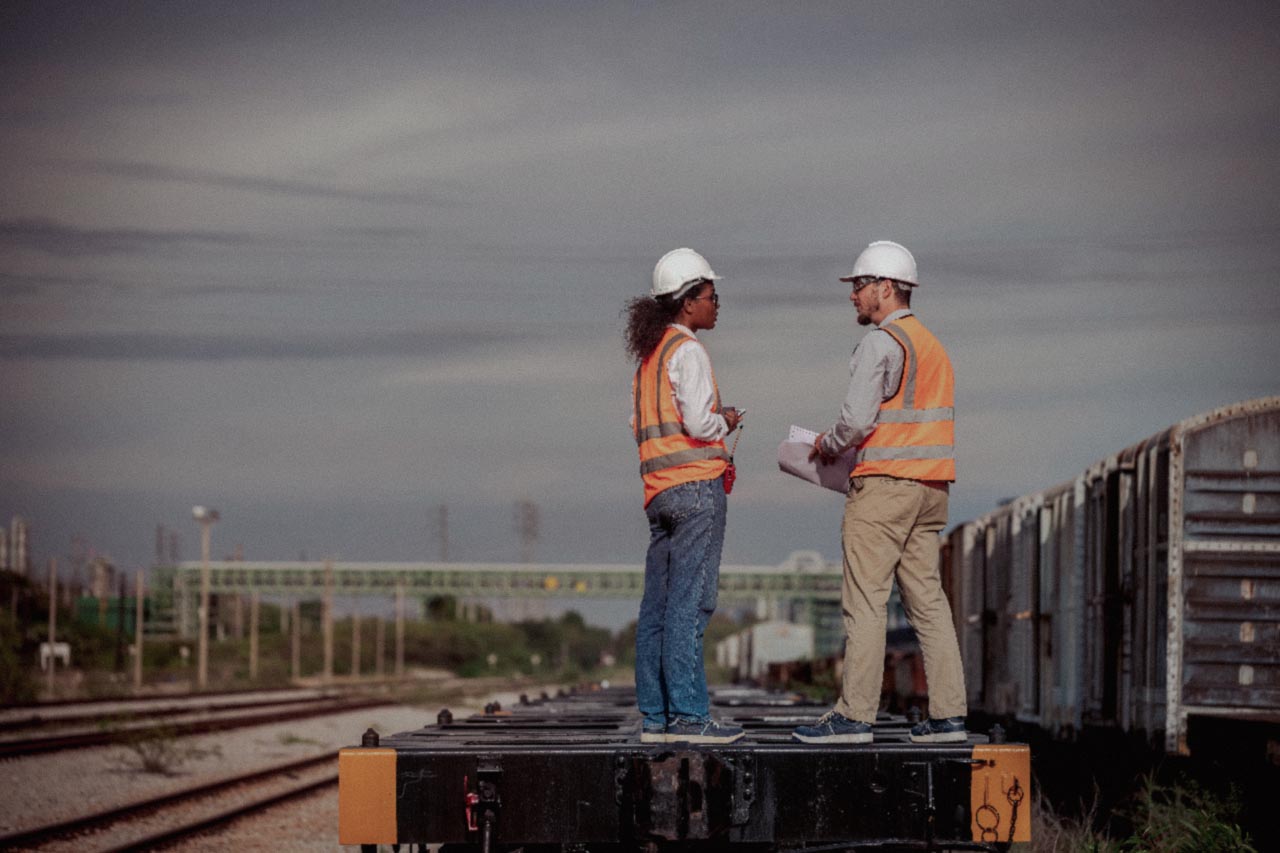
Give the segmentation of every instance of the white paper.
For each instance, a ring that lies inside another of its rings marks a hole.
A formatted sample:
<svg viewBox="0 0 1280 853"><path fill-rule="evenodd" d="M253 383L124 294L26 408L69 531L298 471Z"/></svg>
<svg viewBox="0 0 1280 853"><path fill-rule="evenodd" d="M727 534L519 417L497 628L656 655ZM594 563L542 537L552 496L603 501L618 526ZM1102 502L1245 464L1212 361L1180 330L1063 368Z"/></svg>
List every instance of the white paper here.
<svg viewBox="0 0 1280 853"><path fill-rule="evenodd" d="M793 442L801 442L812 446L820 433L795 425L791 425L789 431L787 440Z"/></svg>
<svg viewBox="0 0 1280 853"><path fill-rule="evenodd" d="M780 470L806 481L846 495L850 487L849 476L853 468L856 448L849 449L830 464L823 464L819 458L809 459L817 433L792 424L787 438L778 446L778 462Z"/></svg>

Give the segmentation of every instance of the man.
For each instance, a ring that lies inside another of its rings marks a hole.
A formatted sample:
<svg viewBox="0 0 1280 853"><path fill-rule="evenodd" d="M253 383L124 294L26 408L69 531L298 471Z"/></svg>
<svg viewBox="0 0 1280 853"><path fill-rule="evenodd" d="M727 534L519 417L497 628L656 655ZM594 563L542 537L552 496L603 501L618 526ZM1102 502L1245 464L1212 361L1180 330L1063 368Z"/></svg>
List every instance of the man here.
<svg viewBox="0 0 1280 853"><path fill-rule="evenodd" d="M929 691L929 718L910 729L912 742L961 742L966 740L964 679L957 640L939 572L939 535L946 522L949 484L954 481L954 378L947 352L910 309L912 292L919 284L915 259L905 247L887 240L871 243L856 260L852 274L839 280L850 282L859 325L875 325L855 349L850 363L851 381L838 421L816 438L812 455L831 463L848 448L857 447L842 527L844 562L842 605L846 641L841 695L834 709L811 726L798 726L792 737L806 743L870 743L880 697L883 676L887 601L896 578L905 612L920 639Z"/></svg>
<svg viewBox="0 0 1280 853"><path fill-rule="evenodd" d="M710 718L703 654L703 635L716 605L720 562L725 529L727 452L723 438L742 422L738 410L722 407L710 360L696 333L716 327L719 299L714 282L719 279L702 255L684 247L665 254L655 266L650 296L632 299L627 308L626 347L637 365L632 387L632 428L638 447L650 537L636 636L636 686L638 707L642 714L641 742L727 744L743 737L743 728L717 722Z"/></svg>

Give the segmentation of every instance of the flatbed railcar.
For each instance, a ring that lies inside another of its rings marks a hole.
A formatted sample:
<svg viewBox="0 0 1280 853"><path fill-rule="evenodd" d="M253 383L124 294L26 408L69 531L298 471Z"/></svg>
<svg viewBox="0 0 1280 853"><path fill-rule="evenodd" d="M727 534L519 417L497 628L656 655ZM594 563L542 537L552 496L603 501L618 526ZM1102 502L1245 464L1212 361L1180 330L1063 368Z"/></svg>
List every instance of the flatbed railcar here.
<svg viewBox="0 0 1280 853"><path fill-rule="evenodd" d="M880 717L872 744L813 746L791 740L793 726L816 719L827 708L805 704L793 696L743 688L713 691L713 714L745 727L746 737L730 745L641 744L633 691L610 688L521 705L508 712L491 705L484 713L455 721L446 710L432 726L386 737L367 731L361 745L340 751L340 842L371 851L378 845L443 845L442 851L561 850L936 850L1002 851L1031 838L1030 749L1024 744L1002 743L1000 735L971 735L965 743L919 745L910 743L905 717Z"/></svg>
<svg viewBox="0 0 1280 853"><path fill-rule="evenodd" d="M1093 464L1068 482L1014 499L989 513L953 528L944 546L943 573L962 647L970 712L1026 723L1067 739L1091 732L1118 732L1175 756L1195 752L1198 732L1215 732L1214 749L1248 750L1280 764L1280 397L1267 397L1220 408L1188 419Z"/></svg>

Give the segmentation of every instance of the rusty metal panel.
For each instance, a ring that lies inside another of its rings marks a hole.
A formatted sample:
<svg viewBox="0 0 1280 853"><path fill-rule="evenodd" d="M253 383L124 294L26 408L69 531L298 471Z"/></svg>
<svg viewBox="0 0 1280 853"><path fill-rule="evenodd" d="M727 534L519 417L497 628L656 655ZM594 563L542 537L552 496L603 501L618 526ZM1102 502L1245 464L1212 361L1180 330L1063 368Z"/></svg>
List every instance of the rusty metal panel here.
<svg viewBox="0 0 1280 853"><path fill-rule="evenodd" d="M1187 721L1189 716L1273 717L1280 713L1280 643L1276 643L1280 614L1280 398L1268 398L1218 410L1179 424L1173 457L1170 582L1177 585L1170 595L1170 676L1178 693L1168 709L1170 747L1186 752Z"/></svg>
<svg viewBox="0 0 1280 853"><path fill-rule="evenodd" d="M1280 552L1188 550L1184 558L1186 575L1184 586L1185 614L1183 622L1183 704L1189 706L1225 706L1280 712Z"/></svg>

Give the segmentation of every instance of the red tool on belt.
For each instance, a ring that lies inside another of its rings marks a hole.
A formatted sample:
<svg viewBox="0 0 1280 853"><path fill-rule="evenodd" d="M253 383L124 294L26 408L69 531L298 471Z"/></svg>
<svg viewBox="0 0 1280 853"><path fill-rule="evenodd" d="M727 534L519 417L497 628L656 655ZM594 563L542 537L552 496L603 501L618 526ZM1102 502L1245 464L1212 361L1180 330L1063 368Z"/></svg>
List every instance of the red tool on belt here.
<svg viewBox="0 0 1280 853"><path fill-rule="evenodd" d="M724 489L726 494L730 494L736 479L736 468L734 464L734 456L743 425L740 422L737 427L733 445L730 451L730 457L724 475Z"/></svg>

